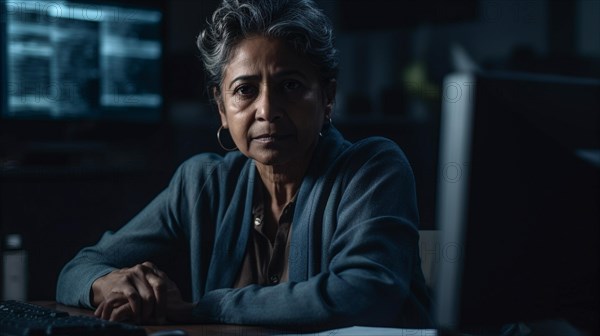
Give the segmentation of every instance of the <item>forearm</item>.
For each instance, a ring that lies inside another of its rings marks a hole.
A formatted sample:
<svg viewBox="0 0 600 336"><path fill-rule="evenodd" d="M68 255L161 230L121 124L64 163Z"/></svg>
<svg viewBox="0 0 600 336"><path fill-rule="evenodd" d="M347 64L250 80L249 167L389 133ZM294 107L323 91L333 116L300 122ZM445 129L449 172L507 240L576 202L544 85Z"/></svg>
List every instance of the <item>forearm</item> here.
<svg viewBox="0 0 600 336"><path fill-rule="evenodd" d="M68 305L79 306L92 308L96 305L91 300L91 294L92 282L116 269L107 265L99 263L90 263L86 262L84 257L78 256L67 264L60 273L57 284L57 289L56 300L60 303Z"/></svg>
<svg viewBox="0 0 600 336"><path fill-rule="evenodd" d="M237 289L220 289L209 292L197 303L193 315L196 322L260 325L278 327L305 327L309 326L330 328L357 325L392 325L396 322L403 299L407 292L405 286L397 282L397 278L390 277L386 274L381 274L379 279L372 278L368 279L361 274L345 278L329 273L322 273L306 281L296 283L292 282L266 287L254 285Z"/></svg>

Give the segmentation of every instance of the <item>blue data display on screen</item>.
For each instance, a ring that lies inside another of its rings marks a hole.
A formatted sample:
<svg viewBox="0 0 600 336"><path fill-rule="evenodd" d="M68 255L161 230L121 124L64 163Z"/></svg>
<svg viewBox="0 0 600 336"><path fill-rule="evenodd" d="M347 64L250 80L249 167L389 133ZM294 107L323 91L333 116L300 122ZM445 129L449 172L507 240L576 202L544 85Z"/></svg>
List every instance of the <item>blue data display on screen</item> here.
<svg viewBox="0 0 600 336"><path fill-rule="evenodd" d="M3 114L3 118L94 119L121 119L150 122L159 120L163 103L161 86L162 74L162 12L158 9L70 2L19 1L2 3L5 20L5 40L6 94L7 100Z"/></svg>

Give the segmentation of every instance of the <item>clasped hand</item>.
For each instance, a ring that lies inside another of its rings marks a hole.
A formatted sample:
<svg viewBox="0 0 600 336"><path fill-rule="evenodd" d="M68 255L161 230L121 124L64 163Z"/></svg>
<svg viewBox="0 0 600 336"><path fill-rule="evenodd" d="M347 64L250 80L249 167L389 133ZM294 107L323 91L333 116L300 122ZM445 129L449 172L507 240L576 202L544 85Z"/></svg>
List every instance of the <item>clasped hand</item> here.
<svg viewBox="0 0 600 336"><path fill-rule="evenodd" d="M184 301L177 286L164 272L160 270L151 262L144 262L133 267L116 270L96 280L92 286L92 302L97 308L94 313L97 317L113 321L130 321L140 324L163 324L168 322L185 322L190 320L193 304Z"/></svg>

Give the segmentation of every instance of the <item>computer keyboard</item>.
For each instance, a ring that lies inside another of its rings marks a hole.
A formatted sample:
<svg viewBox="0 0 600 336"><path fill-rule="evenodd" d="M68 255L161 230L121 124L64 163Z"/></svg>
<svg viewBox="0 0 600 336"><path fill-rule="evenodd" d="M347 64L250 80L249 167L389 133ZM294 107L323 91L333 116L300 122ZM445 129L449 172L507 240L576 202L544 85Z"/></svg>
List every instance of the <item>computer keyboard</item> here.
<svg viewBox="0 0 600 336"><path fill-rule="evenodd" d="M127 336L146 335L145 330L141 327L124 323L106 321L92 316L77 316L53 309L19 301L0 301L0 335L37 336L37 335L108 336Z"/></svg>

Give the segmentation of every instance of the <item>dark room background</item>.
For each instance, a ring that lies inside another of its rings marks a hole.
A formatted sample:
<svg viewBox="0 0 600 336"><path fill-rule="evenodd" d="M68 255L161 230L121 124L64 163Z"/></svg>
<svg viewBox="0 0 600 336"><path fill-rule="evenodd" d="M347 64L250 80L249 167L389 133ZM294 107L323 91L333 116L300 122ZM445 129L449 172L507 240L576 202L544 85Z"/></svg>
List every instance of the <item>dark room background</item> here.
<svg viewBox="0 0 600 336"><path fill-rule="evenodd" d="M407 155L415 173L422 229L435 229L435 193L439 169L437 159L439 113L445 92L442 83L444 76L452 72L479 69L495 69L600 78L600 0L559 1L539 0L392 1L322 0L317 2L331 18L335 27L340 58L340 70L333 122L347 138L353 141L372 135L385 136L397 142ZM195 41L208 16L219 3L215 0L166 0L160 3L164 15L163 112L160 123L149 128L129 125L97 129L92 121L72 123L58 131L50 129L52 120L30 127L0 119L0 229L2 235L19 233L29 257L29 300L53 299L57 276L62 266L82 247L96 242L104 231L119 229L167 185L171 175L179 164L195 154L208 151L224 154L215 137L219 122L216 109L211 105L206 92L204 76Z"/></svg>

